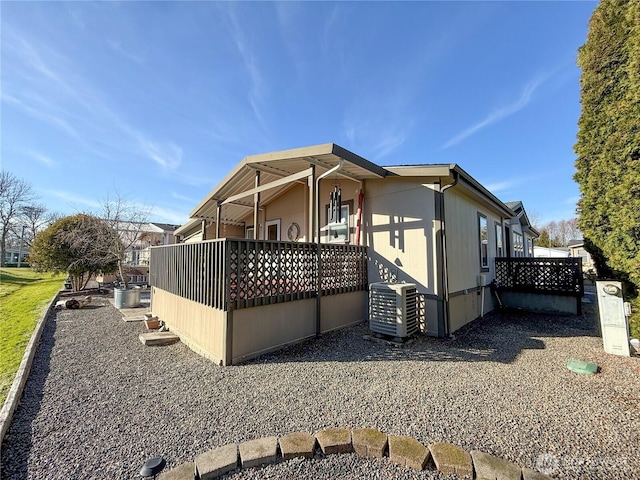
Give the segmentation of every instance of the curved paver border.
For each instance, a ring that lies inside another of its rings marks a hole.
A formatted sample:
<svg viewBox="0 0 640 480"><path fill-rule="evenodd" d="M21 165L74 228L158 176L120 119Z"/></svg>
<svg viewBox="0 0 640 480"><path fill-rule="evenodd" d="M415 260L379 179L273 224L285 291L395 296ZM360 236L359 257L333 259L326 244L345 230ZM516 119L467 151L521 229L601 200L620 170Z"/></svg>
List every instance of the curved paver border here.
<svg viewBox="0 0 640 480"><path fill-rule="evenodd" d="M387 456L394 463L421 471L431 466L445 474L467 475L478 480L494 480L498 478L502 480L545 480L551 477L486 453L476 450L468 452L453 444L436 442L426 446L412 437L388 435L371 428L357 429L329 427L312 435L306 432L295 432L279 438L269 437L249 441L239 444L230 444L211 450L200 455L194 461L183 464L171 470L161 473L158 480L209 480L239 468L243 469L270 464L294 458L288 450L283 453L282 443L295 443L295 456L312 458L317 444L326 455L353 452L362 457L378 457Z"/></svg>
<svg viewBox="0 0 640 480"><path fill-rule="evenodd" d="M52 298L47 307L38 321L32 334L13 382L0 412L0 445L3 441L6 433L10 425L14 413L21 398L25 385L30 373L31 368L40 339L47 320L60 295L63 290L59 290Z"/></svg>

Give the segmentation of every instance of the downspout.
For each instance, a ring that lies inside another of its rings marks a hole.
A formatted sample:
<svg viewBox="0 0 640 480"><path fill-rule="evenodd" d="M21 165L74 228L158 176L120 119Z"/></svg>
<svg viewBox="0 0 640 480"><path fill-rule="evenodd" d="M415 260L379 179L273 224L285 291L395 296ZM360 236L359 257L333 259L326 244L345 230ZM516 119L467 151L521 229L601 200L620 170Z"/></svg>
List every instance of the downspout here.
<svg viewBox="0 0 640 480"><path fill-rule="evenodd" d="M343 165L344 161L341 157L338 164L334 167L317 177L315 186L316 190L316 227L317 263L317 286L316 309L316 336L319 336L321 332L321 298L322 276L321 247L321 233L320 218L321 206L320 183L322 179L341 169Z"/></svg>
<svg viewBox="0 0 640 480"><path fill-rule="evenodd" d="M356 230L356 237L355 241L356 245L360 246L361 225L362 219L363 207L364 193L361 187L358 196L358 207L357 211ZM362 186L362 181L361 184Z"/></svg>
<svg viewBox="0 0 640 480"><path fill-rule="evenodd" d="M449 293L448 276L447 259L446 236L445 204L444 197L445 191L457 185L459 177L457 172L452 171L454 181L450 184L440 188L441 195L440 198L441 222L441 227L440 232L442 249L442 272L443 298L444 332L444 336L449 336L449 324L450 318L449 313Z"/></svg>

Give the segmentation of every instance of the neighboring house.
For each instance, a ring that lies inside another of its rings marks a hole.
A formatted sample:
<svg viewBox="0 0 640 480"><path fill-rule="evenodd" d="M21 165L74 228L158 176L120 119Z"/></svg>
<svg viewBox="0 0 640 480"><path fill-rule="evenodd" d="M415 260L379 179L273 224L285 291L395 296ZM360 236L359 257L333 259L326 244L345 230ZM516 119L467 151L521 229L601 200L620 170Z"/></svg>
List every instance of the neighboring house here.
<svg viewBox="0 0 640 480"><path fill-rule="evenodd" d="M568 248L562 247L543 247L534 245L534 257L539 258L565 258L570 256L570 252Z"/></svg>
<svg viewBox="0 0 640 480"><path fill-rule="evenodd" d="M570 257L578 258L582 258L582 268L584 272L595 272L595 265L590 254L586 250L584 247L584 240L571 240L568 244L568 248L570 253Z"/></svg>
<svg viewBox="0 0 640 480"><path fill-rule="evenodd" d="M328 144L246 157L192 210L191 220L174 232L188 243L152 250L153 310L193 349L221 363L230 364L308 337L366 319L368 315L367 284L384 281L416 284L423 333L445 337L495 308L489 286L494 277L494 257L533 257L533 241L539 234L531 227L521 201L506 205L456 164L412 165L382 167L336 145ZM298 271L298 263L313 255L318 242L324 245L319 263L321 287L291 288L316 270L306 267ZM361 284L351 256L363 251L367 276ZM255 291L274 286L278 289L265 297ZM209 260L214 267L202 269L201 264ZM220 238L219 244L206 241Z"/></svg>
<svg viewBox="0 0 640 480"><path fill-rule="evenodd" d="M25 246L22 250L18 249L10 248L5 249L5 259L4 264L13 264L13 263L17 264L20 258L20 263L28 263L29 248Z"/></svg>
<svg viewBox="0 0 640 480"><path fill-rule="evenodd" d="M175 231L180 226L168 224L151 222L142 224L130 224L130 228L124 228L125 232L136 232L138 237L134 244L128 249L125 255L125 264L132 266L149 266L150 247L153 246L167 245L176 243Z"/></svg>
<svg viewBox="0 0 640 480"><path fill-rule="evenodd" d="M188 222L177 228L174 232L176 239L176 243L190 243L202 241L206 238L210 239L215 237L217 232L215 223L205 220L197 218L191 218ZM245 234L245 228L243 224L242 226L227 224L222 224L220 233L221 237L235 237L244 238ZM203 237L203 225L205 234Z"/></svg>
<svg viewBox="0 0 640 480"><path fill-rule="evenodd" d="M507 245L507 250L511 251L514 257L534 257L534 240L541 235L534 229L529 220L523 205L521 201L515 201L513 202L507 202L506 205L515 212L516 216L510 219L505 226L505 237L507 242L511 242L511 246Z"/></svg>
<svg viewBox="0 0 640 480"><path fill-rule="evenodd" d="M178 225L174 225L154 222L142 223L126 222L120 226L121 234L125 239L137 237L131 246L125 251L124 271L128 279L128 284L147 284L149 268L150 250L152 246L170 245L176 243L177 238L175 234ZM118 279L116 274L109 275L100 275L96 278L99 283L113 283Z"/></svg>

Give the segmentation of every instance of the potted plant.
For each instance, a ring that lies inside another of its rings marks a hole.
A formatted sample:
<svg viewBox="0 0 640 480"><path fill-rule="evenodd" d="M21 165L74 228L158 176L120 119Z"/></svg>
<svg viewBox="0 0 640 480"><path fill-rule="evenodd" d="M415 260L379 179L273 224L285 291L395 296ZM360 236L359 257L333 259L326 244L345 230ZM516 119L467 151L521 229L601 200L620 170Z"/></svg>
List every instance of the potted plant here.
<svg viewBox="0 0 640 480"><path fill-rule="evenodd" d="M145 318L145 324L147 328L147 329L152 330L158 329L160 326L160 322L159 318L151 313L144 314Z"/></svg>

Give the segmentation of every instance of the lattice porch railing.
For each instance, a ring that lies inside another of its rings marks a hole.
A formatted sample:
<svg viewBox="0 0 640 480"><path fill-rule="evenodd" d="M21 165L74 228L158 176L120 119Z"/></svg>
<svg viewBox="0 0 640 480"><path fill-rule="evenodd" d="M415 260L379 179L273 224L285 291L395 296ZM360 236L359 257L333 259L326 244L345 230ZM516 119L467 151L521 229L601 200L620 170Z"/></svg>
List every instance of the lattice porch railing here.
<svg viewBox="0 0 640 480"><path fill-rule="evenodd" d="M315 244L252 240L234 240L227 240L229 256L227 283L228 293L227 298L235 308L243 308L302 299L315 295L316 259Z"/></svg>
<svg viewBox="0 0 640 480"><path fill-rule="evenodd" d="M312 243L235 239L222 239L195 243L173 245L151 248L150 281L151 285L188 299L216 308L227 310L230 306L237 309L290 301L317 296L317 245ZM329 295L367 289L367 264L366 247L346 245L323 245L321 246L322 258L322 295Z"/></svg>
<svg viewBox="0 0 640 480"><path fill-rule="evenodd" d="M322 260L322 295L332 295L357 291L366 290L368 286L367 269L367 258L366 247L350 245L339 245L321 244Z"/></svg>
<svg viewBox="0 0 640 480"><path fill-rule="evenodd" d="M573 296L582 297L584 290L582 271L582 258L495 258L495 280L498 290Z"/></svg>

